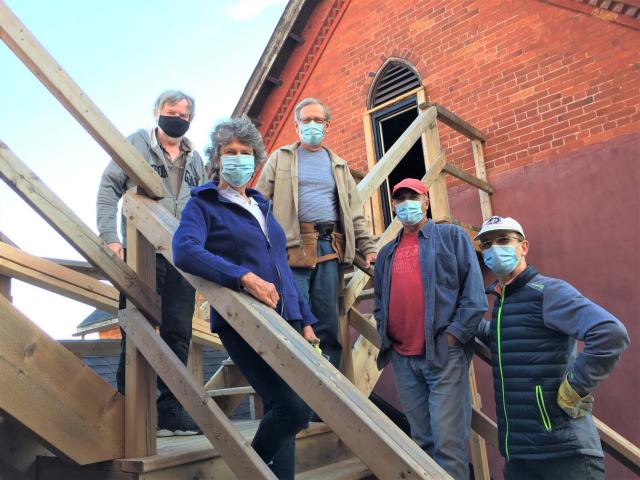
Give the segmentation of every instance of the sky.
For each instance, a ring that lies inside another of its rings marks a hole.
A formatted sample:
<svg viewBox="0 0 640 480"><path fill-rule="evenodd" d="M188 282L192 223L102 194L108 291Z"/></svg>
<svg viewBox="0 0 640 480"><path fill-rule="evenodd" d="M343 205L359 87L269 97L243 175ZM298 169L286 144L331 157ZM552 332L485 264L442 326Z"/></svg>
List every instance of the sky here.
<svg viewBox="0 0 640 480"><path fill-rule="evenodd" d="M13 12L120 131L124 135L154 125L153 104L159 93L168 88L181 89L196 98L195 117L187 135L202 154L208 142L207 135L215 121L231 114L286 5L286 0L153 0L112 0L108 2L80 0L4 0ZM110 158L8 48L0 41L0 139L33 171L96 233L95 202L100 175ZM0 180L0 230L22 249L37 256L83 260L81 256L4 183ZM13 279L12 292L14 305L55 339L71 338L77 326L94 308Z"/></svg>

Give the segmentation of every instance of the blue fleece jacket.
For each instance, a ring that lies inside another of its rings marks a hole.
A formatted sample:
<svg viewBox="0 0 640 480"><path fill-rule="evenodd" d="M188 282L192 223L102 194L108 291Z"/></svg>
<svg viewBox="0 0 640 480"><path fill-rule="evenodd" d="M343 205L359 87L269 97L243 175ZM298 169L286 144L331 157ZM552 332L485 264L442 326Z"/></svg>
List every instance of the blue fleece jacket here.
<svg viewBox="0 0 640 480"><path fill-rule="evenodd" d="M254 216L241 206L228 201L219 195L217 184L210 182L202 186L192 189L192 197L187 203L182 213L180 223L173 237L173 256L175 264L179 269L237 291L241 290L240 278L247 273L252 272L264 280L274 284L281 298L275 309L286 321L300 320L303 327L317 322L296 285L286 257L286 240L284 232L271 213L271 204L257 190L247 189L246 193L257 202L266 219L266 236ZM229 326L219 313L212 307L211 312L211 327L214 332Z"/></svg>

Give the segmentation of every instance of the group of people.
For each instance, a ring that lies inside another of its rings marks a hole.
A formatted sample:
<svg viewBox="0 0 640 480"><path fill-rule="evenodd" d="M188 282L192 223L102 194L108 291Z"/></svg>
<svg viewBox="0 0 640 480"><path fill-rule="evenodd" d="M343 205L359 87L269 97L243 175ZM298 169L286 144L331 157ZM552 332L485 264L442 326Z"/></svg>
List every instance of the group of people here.
<svg viewBox="0 0 640 480"><path fill-rule="evenodd" d="M525 261L530 246L518 221L496 216L485 221L477 237L485 265L497 275L497 281L485 292L481 270L472 242L461 227L435 223L427 217L428 191L418 179L405 179L392 188L392 208L403 227L398 236L377 253L349 165L325 144L331 120L329 108L320 100L306 97L294 109L294 124L299 141L275 150L260 170L267 155L260 133L248 118L238 117L219 122L212 130L207 154L214 180L210 182L202 160L185 136L194 115L195 101L181 91L166 91L157 98L154 111L156 126L139 131L127 138L164 181L165 196L161 201L180 221L172 242L175 267L237 291L243 291L270 306L308 341L319 346L333 366L339 367L342 349L338 331L338 286L340 265L352 263L357 251L368 266L374 263L375 318L380 342L379 369L392 362L399 395L415 441L455 479L469 479L468 437L472 415L468 371L476 336L491 348L501 454L506 458L505 478L549 478L560 473L569 478L604 478L603 454L591 413L594 387L610 373L629 340L621 322L561 280L544 277ZM317 418L305 403L216 311L211 307L211 330L218 333L228 354L263 400L266 409L251 445L279 479L294 479L296 434ZM184 364L187 360L195 292L171 263L156 255L156 287L162 301L161 336ZM98 194L98 230L108 247L124 259L127 239L120 241L117 231L117 202L134 183L112 160L103 173ZM158 436L196 434L200 430L166 386L158 380ZM124 347L117 376L119 390L124 393ZM495 296L492 321L481 319L488 309L487 294ZM576 340L585 341L584 351L577 353ZM260 173L255 190L247 186Z"/></svg>

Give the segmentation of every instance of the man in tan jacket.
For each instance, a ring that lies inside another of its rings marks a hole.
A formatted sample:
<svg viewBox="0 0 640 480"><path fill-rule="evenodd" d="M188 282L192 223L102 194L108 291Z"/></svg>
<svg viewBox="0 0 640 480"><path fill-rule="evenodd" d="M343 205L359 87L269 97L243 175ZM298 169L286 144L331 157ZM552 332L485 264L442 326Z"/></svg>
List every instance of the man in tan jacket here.
<svg viewBox="0 0 640 480"><path fill-rule="evenodd" d="M340 343L337 311L338 297L339 263L351 264L357 251L364 256L367 266L376 259L376 250L355 184L347 163L323 144L330 122L330 110L319 100L307 97L295 107L295 125L300 141L277 149L269 158L256 187L266 198L273 200L273 214L286 232L288 257L296 283L319 321L313 328L321 343L321 349L335 367L339 366L342 348Z"/></svg>

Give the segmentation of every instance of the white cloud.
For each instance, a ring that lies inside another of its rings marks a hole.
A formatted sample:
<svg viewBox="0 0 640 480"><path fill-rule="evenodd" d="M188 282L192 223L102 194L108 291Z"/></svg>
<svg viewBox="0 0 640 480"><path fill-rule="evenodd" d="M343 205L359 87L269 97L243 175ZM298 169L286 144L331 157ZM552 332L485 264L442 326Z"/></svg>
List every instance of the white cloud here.
<svg viewBox="0 0 640 480"><path fill-rule="evenodd" d="M225 14L233 19L239 21L248 20L257 17L266 9L272 5L283 4L288 0L236 0L225 9Z"/></svg>

